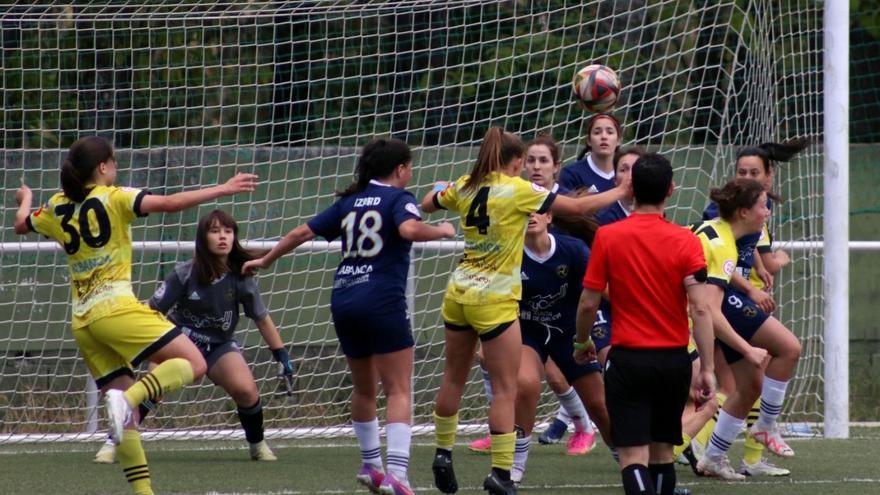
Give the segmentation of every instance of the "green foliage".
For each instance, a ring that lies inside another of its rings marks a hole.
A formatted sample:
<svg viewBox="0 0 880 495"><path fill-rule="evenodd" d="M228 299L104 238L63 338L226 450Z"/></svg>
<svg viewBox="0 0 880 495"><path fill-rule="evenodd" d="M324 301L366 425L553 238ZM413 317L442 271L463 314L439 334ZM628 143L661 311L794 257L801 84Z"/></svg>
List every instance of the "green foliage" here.
<svg viewBox="0 0 880 495"><path fill-rule="evenodd" d="M580 111L570 103L569 81L578 66L597 61L617 68L626 87L619 113L638 124L627 129L630 138L645 142L713 142L722 133L720 115L741 112L749 99L726 94L730 76L751 49L767 49L752 31L764 15L778 17L788 35L768 42L793 50L811 46L817 33L794 29L797 12L786 4L768 12L754 11L746 0L707 3L696 9L691 2L664 2L633 9L615 2L504 2L403 9L282 10L278 15L167 15L171 6L160 3L151 17L133 16L125 9L108 7L104 16L93 16L94 7L72 7L45 19L3 24L4 148L63 148L83 132L112 133L118 147L245 145L355 145L362 135L396 134L415 144L472 143L495 123L527 134L549 130L564 141L578 140L581 130L568 124ZM195 1L184 6L191 12L216 12L222 5ZM787 73L811 68L780 63L777 79L785 82ZM860 19L869 33L877 23L876 10Z"/></svg>

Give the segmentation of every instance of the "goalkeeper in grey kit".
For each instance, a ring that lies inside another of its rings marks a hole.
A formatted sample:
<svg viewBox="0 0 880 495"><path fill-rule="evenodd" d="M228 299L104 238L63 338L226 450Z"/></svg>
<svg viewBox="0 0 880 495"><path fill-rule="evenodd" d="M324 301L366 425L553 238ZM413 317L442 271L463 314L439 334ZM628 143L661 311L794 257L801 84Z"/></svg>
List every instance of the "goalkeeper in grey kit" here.
<svg viewBox="0 0 880 495"><path fill-rule="evenodd" d="M242 248L239 242L237 224L230 215L220 210L215 210L200 219L197 229L195 255L192 260L178 264L149 300L150 307L164 314L190 338L203 355L207 364L207 377L226 390L236 403L238 415L250 447L251 459L262 461L275 461L276 457L264 440L262 407L256 383L234 336L239 317L239 305L243 307L245 315L253 320L276 360L283 368L282 375L290 392L293 378L293 366L278 330L261 299L254 277L241 275L242 264L262 254ZM96 456L95 462L113 462L112 445L105 445Z"/></svg>

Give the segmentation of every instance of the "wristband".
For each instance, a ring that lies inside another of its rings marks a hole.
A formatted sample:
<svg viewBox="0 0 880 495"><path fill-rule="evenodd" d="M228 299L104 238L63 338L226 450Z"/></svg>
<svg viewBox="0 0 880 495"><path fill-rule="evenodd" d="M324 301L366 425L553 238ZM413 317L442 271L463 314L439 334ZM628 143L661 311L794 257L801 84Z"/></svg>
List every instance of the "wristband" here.
<svg viewBox="0 0 880 495"><path fill-rule="evenodd" d="M591 337L587 337L589 338L584 342L579 342L575 340L574 340L572 344L574 349L579 350L585 350L592 344L592 340Z"/></svg>
<svg viewBox="0 0 880 495"><path fill-rule="evenodd" d="M433 187L433 191L436 192L440 192L444 190L448 187L448 183L442 182L438 182L440 183L436 183Z"/></svg>

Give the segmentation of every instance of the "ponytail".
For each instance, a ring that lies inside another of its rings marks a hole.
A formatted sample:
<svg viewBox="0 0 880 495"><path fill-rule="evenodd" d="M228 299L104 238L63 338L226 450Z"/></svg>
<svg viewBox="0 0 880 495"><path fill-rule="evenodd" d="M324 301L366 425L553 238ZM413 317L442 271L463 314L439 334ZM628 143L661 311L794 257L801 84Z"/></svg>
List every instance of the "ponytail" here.
<svg viewBox="0 0 880 495"><path fill-rule="evenodd" d="M524 144L517 135L505 131L500 127L491 127L485 135L476 161L468 179L462 188L463 192L474 191L483 182L490 173L501 170L515 158L521 158L525 151Z"/></svg>
<svg viewBox="0 0 880 495"><path fill-rule="evenodd" d="M375 138L362 148L355 170L355 182L343 191L336 192L336 196L343 197L360 192L366 189L370 181L375 178L385 178L391 175L398 165L406 165L412 161L412 154L408 145L402 140L391 138L387 139L381 138Z"/></svg>
<svg viewBox="0 0 880 495"><path fill-rule="evenodd" d="M745 147L739 150L736 156L736 161L743 157L754 156L760 158L764 166L765 173L769 174L771 169L779 162L788 162L796 155L808 147L811 143L810 138L800 138L780 143L771 142L763 143L757 146L751 146Z"/></svg>
<svg viewBox="0 0 880 495"><path fill-rule="evenodd" d="M99 136L87 136L76 141L70 146L67 157L62 164L60 174L61 187L65 195L74 202L80 203L85 200L90 190L86 186L93 176L95 170L98 166L114 157L113 147L109 140Z"/></svg>

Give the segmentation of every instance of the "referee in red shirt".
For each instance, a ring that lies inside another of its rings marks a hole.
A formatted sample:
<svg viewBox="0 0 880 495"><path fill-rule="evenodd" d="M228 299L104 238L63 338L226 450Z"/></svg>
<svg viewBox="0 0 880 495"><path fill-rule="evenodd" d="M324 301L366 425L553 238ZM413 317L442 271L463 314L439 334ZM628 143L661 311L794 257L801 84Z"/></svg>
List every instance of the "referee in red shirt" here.
<svg viewBox="0 0 880 495"><path fill-rule="evenodd" d="M714 338L707 294L703 293L707 276L706 263L700 242L689 230L664 220L664 204L674 189L672 168L668 160L655 152L639 158L632 168L632 184L636 206L631 217L600 228L596 234L578 308L575 360L587 363L596 353L589 336L603 292L608 286L613 318L611 347L604 373L606 401L611 423L611 438L618 451L624 490L627 495L673 495L676 481L673 459L673 446L682 442L681 416L691 387L691 361L687 349L689 340L688 307L694 323L694 338L702 358L699 377L694 381L698 396L703 402L714 396L713 365Z"/></svg>

